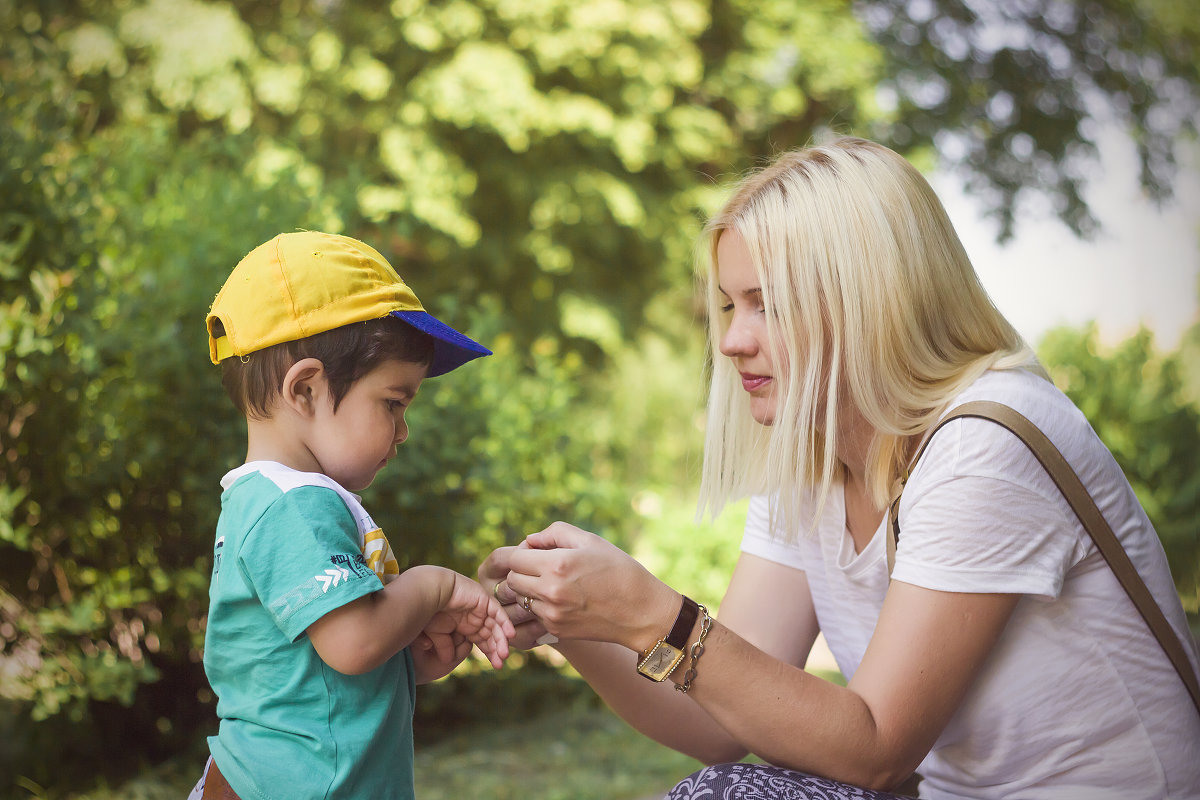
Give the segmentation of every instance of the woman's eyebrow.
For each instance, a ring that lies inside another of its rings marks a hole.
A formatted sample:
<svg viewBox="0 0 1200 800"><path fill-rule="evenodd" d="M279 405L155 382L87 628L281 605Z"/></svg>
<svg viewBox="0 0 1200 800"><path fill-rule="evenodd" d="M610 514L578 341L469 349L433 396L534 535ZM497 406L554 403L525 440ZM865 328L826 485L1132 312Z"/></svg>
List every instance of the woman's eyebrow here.
<svg viewBox="0 0 1200 800"><path fill-rule="evenodd" d="M762 294L762 289L757 287L753 289L747 289L743 291L742 296L745 297L751 297L757 294ZM715 289L727 297L730 296L729 292L719 286Z"/></svg>

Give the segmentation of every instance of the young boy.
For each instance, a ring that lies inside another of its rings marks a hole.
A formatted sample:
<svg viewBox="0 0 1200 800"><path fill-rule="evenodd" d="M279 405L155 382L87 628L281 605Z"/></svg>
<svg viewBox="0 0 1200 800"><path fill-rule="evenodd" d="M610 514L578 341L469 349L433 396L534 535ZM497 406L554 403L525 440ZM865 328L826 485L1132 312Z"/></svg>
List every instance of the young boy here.
<svg viewBox="0 0 1200 800"><path fill-rule="evenodd" d="M477 645L497 669L506 657L513 627L497 601L470 578L436 566L420 565L401 573L387 540L353 493L368 486L409 435L404 415L424 378L438 376L490 351L430 316L387 261L375 249L349 237L313 232L284 233L250 252L233 271L207 314L211 360L222 365L224 387L247 421L247 462L223 477L222 509L217 528L204 659L205 670L218 699L219 733L209 739L211 757L192 798L413 798L412 718L416 684L443 677Z"/></svg>

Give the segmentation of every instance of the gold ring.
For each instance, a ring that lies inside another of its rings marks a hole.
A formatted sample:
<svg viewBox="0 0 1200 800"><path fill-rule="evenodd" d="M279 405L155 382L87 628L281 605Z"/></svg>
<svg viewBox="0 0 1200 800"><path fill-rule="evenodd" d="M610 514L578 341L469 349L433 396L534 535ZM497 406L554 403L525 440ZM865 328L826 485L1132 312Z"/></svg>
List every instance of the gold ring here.
<svg viewBox="0 0 1200 800"><path fill-rule="evenodd" d="M492 592L493 595L498 602L504 603L499 596L499 587L503 581L498 581L493 587Z"/></svg>
<svg viewBox="0 0 1200 800"><path fill-rule="evenodd" d="M528 612L532 613L531 605L533 601L532 597L525 596L522 601L522 608Z"/></svg>

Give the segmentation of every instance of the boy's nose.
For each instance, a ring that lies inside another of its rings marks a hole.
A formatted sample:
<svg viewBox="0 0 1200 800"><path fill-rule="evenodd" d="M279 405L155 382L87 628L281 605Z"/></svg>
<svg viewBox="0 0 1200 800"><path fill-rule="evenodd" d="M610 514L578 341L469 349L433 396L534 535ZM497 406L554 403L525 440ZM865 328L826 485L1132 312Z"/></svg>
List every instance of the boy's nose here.
<svg viewBox="0 0 1200 800"><path fill-rule="evenodd" d="M396 425L394 440L395 445L401 445L409 437L409 430L406 422L402 421Z"/></svg>

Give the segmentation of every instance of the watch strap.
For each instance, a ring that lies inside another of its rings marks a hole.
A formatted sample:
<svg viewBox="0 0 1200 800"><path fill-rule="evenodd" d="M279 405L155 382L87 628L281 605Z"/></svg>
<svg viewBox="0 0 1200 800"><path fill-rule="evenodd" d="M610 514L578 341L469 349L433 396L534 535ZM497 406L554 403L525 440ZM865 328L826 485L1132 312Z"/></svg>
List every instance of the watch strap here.
<svg viewBox="0 0 1200 800"><path fill-rule="evenodd" d="M679 650L686 651L688 639L699 615L700 611L699 605L693 600L683 594L680 611L670 633L663 639L666 643Z"/></svg>

